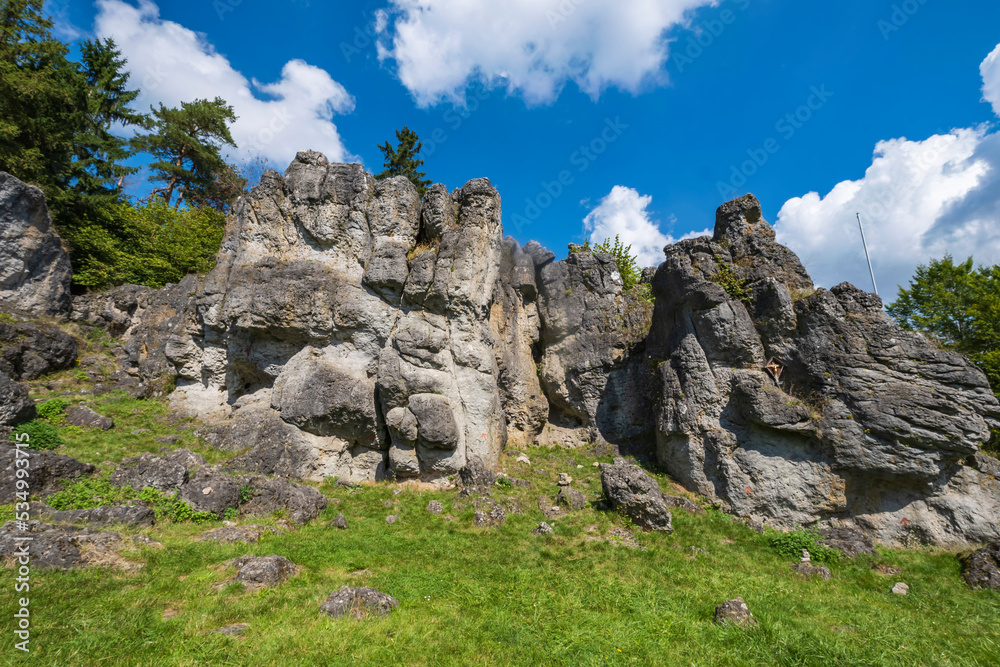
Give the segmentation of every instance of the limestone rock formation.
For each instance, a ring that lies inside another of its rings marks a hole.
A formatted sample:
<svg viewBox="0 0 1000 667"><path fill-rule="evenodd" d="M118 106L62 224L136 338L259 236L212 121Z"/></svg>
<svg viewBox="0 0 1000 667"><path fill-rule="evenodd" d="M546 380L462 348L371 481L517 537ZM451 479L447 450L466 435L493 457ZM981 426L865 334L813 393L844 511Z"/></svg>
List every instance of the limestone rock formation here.
<svg viewBox="0 0 1000 667"><path fill-rule="evenodd" d="M36 315L55 316L67 313L71 304L70 286L72 275L70 263L59 236L55 233L42 191L25 183L5 172L0 172L0 306Z"/></svg>
<svg viewBox="0 0 1000 667"><path fill-rule="evenodd" d="M29 458L27 483L32 495L37 494L43 498L63 490L66 484L71 484L76 480L92 475L98 470L94 465L82 462L65 455L59 455L49 451L22 450ZM17 470L21 468L16 463L19 456L15 447L5 443L0 443L0 504L9 504L17 502Z"/></svg>
<svg viewBox="0 0 1000 667"><path fill-rule="evenodd" d="M162 548L161 543L141 535L129 536L66 525L55 525L34 520L27 522L26 529L19 528L17 522L9 521L0 528L0 560L12 563L20 553L25 544L33 566L56 569L70 569L93 566L115 567L130 571L140 569L142 564L121 558L118 554L119 550L141 547Z"/></svg>
<svg viewBox="0 0 1000 667"><path fill-rule="evenodd" d="M686 240L665 249L666 256L653 281L656 304L647 350L656 365L661 387L657 426L657 456L673 478L736 514L784 528L819 523L832 523L869 532L885 543L906 543L911 536L938 545L1000 537L1000 482L967 465L1000 419L1000 408L983 374L963 356L937 349L919 335L904 331L882 311L882 301L847 284L817 291L794 253L776 243L773 229L762 219L759 202L750 195L719 208L714 237Z"/></svg>
<svg viewBox="0 0 1000 667"><path fill-rule="evenodd" d="M27 321L0 321L0 371L17 380L33 380L49 373L71 367L76 360L78 347L75 339L70 335L54 327Z"/></svg>

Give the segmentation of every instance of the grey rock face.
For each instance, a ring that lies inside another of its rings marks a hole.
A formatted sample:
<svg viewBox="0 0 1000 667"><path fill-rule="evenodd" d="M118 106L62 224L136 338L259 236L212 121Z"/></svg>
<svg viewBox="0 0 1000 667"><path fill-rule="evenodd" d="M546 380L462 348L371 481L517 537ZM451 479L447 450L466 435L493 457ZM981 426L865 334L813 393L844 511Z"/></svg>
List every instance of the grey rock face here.
<svg viewBox="0 0 1000 667"><path fill-rule="evenodd" d="M399 607L399 602L394 598L375 589L362 587L344 587L330 594L326 600L320 606L321 611L334 618L350 615L358 619L362 619L372 616L386 616Z"/></svg>
<svg viewBox="0 0 1000 667"><path fill-rule="evenodd" d="M177 490L187 482L191 474L206 463L204 458L185 449L179 449L164 457L160 457L147 453L124 460L109 478L110 483L120 487L131 486L136 492L148 487L163 492Z"/></svg>
<svg viewBox="0 0 1000 667"><path fill-rule="evenodd" d="M828 581L832 576L831 571L825 566L815 566L808 563L798 563L791 565L792 569L807 577L818 577Z"/></svg>
<svg viewBox="0 0 1000 667"><path fill-rule="evenodd" d="M962 575L967 584L974 589L988 589L1000 591L1000 540L961 558L963 569Z"/></svg>
<svg viewBox="0 0 1000 667"><path fill-rule="evenodd" d="M79 510L57 511L46 507L39 513L51 522L64 523L85 523L95 526L106 526L116 524L121 524L136 527L152 527L155 522L155 512L150 508L139 506L110 506Z"/></svg>
<svg viewBox="0 0 1000 667"><path fill-rule="evenodd" d="M0 426L13 426L33 419L38 415L34 402L30 397L28 387L15 381L0 370Z"/></svg>
<svg viewBox="0 0 1000 667"><path fill-rule="evenodd" d="M239 526L225 526L207 531L198 537L197 541L214 541L228 544L243 543L250 544L257 543L263 535L278 534L277 530L269 526L263 526L252 524Z"/></svg>
<svg viewBox="0 0 1000 667"><path fill-rule="evenodd" d="M230 564L237 569L237 573L231 581L243 584L246 590L253 591L269 588L279 585L297 574L300 568L287 558L277 555L258 557L251 555L246 555L233 560Z"/></svg>
<svg viewBox="0 0 1000 667"><path fill-rule="evenodd" d="M23 545L27 543L32 565L44 568L59 569L70 569L91 566L113 566L128 570L138 569L141 565L118 557L118 551L142 546L161 548L162 544L143 536L125 536L66 525L55 525L33 520L28 522L28 530L19 530L13 520L0 527L0 559L15 558ZM31 537L29 542L21 541L18 537Z"/></svg>
<svg viewBox="0 0 1000 667"><path fill-rule="evenodd" d="M42 191L35 187L29 186L7 173L0 171L0 305L36 315L53 316L68 314L71 304L70 286L72 275L70 263L59 236L55 233Z"/></svg>
<svg viewBox="0 0 1000 667"><path fill-rule="evenodd" d="M13 323L0 322L0 372L6 373L16 380L33 380L46 374L73 366L77 355L77 343L73 337L54 327L23 321L17 321Z"/></svg>
<svg viewBox="0 0 1000 667"><path fill-rule="evenodd" d="M878 555L874 548L874 542L871 537L859 531L846 528L830 527L832 528L822 528L817 531L822 537L819 543L825 546L839 550L847 556L852 558L862 555Z"/></svg>
<svg viewBox="0 0 1000 667"><path fill-rule="evenodd" d="M761 218L759 203L750 195L719 208L714 238L689 239L669 247L652 283L657 302L646 350L656 364L661 399L657 412L657 456L670 473L689 489L718 502L733 513L783 528L835 521L894 545L916 539L942 545L1000 537L994 517L1000 513L1000 483L967 464L1000 416L1000 409L981 372L962 356L935 349L920 336L904 331L883 313L880 299L845 284L813 292L810 279L793 253L774 242L774 230Z"/></svg>
<svg viewBox="0 0 1000 667"><path fill-rule="evenodd" d="M77 426L96 429L104 431L110 430L114 425L113 419L100 415L90 408L85 406L74 406L67 409L65 413L67 423Z"/></svg>
<svg viewBox="0 0 1000 667"><path fill-rule="evenodd" d="M584 495L579 491L569 486L561 486L557 495L557 503L573 510L581 510L585 508L587 503Z"/></svg>
<svg viewBox="0 0 1000 667"><path fill-rule="evenodd" d="M546 263L539 268L538 307L541 323L541 345L544 351L540 367L541 384L551 407L549 422L539 439L543 442L573 446L591 442L639 445L651 441L648 400L652 395L647 368L640 360L642 355L632 349L647 336L652 306L634 293L625 293L616 263L611 255L592 252L577 245L566 260Z"/></svg>
<svg viewBox="0 0 1000 667"><path fill-rule="evenodd" d="M658 483L638 466L619 460L612 464L601 464L601 479L604 493L612 508L622 511L637 525L647 530L672 532L672 516L661 494Z"/></svg>
<svg viewBox="0 0 1000 667"><path fill-rule="evenodd" d="M313 487L297 484L281 479L257 479L251 482L253 496L242 508L243 513L250 515L265 514L279 510L285 510L287 520L301 524L313 520L327 507L328 501L324 495Z"/></svg>
<svg viewBox="0 0 1000 667"><path fill-rule="evenodd" d="M29 459L28 485L31 492L46 497L64 489L63 481L70 482L91 475L98 470L94 465L81 462L67 456L55 454L49 451L39 451L31 450L27 452ZM17 466L15 462L17 456L15 447L3 443L0 447L0 503L9 504L17 501L16 474Z"/></svg>

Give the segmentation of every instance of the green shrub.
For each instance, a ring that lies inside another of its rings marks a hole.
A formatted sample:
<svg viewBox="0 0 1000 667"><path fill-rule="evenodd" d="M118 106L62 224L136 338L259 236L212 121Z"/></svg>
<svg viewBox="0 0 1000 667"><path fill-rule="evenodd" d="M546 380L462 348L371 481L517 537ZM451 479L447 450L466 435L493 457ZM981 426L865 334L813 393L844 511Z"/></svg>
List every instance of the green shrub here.
<svg viewBox="0 0 1000 667"><path fill-rule="evenodd" d="M43 402L37 406L38 418L54 424L60 424L65 422L64 410L69 406L69 401L60 398L56 398Z"/></svg>
<svg viewBox="0 0 1000 667"><path fill-rule="evenodd" d="M138 498L154 510L157 521L168 520L177 523L187 521L198 523L216 520L217 516L213 512L197 511L187 502L179 498L177 491L171 495L161 493L155 489L146 487L140 492Z"/></svg>
<svg viewBox="0 0 1000 667"><path fill-rule="evenodd" d="M14 439L21 434L27 434L28 436L26 443L28 448L38 450L53 450L64 444L56 427L49 423L38 419L36 419L16 427L11 435L11 439ZM19 442L25 442L23 438Z"/></svg>
<svg viewBox="0 0 1000 667"><path fill-rule="evenodd" d="M819 544L820 536L811 531L799 530L794 532L772 534L769 539L771 548L775 550L781 556L798 560L801 556L803 549L809 550L811 561L817 562L834 563L840 562L841 552L835 549Z"/></svg>
<svg viewBox="0 0 1000 667"><path fill-rule="evenodd" d="M624 245L616 234L613 244L608 238L594 248L594 252L610 254L615 260L621 278L623 282L623 290L629 291L641 281L641 270L638 265L636 256L631 254L631 245Z"/></svg>
<svg viewBox="0 0 1000 667"><path fill-rule="evenodd" d="M752 296L743 279L739 277L733 269L720 258L716 257L718 267L711 279L718 284L733 298L749 306L752 302Z"/></svg>
<svg viewBox="0 0 1000 667"><path fill-rule="evenodd" d="M48 505L57 510L68 510L87 509L95 507L121 504L135 498L135 493L130 486L120 487L115 486L105 479L86 479L75 483L49 497L46 501Z"/></svg>

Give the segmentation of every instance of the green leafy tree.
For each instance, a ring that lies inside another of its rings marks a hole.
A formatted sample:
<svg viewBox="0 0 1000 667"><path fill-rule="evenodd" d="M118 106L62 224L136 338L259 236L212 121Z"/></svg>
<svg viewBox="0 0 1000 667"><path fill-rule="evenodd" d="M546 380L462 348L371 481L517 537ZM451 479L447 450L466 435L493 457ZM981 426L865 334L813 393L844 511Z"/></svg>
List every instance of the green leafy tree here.
<svg viewBox="0 0 1000 667"><path fill-rule="evenodd" d="M209 196L218 178L228 167L220 153L223 146L236 147L228 126L237 119L232 108L222 99L218 97L211 101L202 99L183 103L180 108L167 108L163 105L153 111L152 133L136 140L136 146L157 158L150 166L153 172L149 181L163 183L162 187L154 188L153 192L162 196L165 202L177 209L186 196L196 200Z"/></svg>
<svg viewBox="0 0 1000 667"><path fill-rule="evenodd" d="M956 265L950 255L917 268L908 288L900 287L897 298L886 310L906 329L920 332L933 339L943 347L966 354L986 373L995 392L1000 394L1000 266L974 268L972 257Z"/></svg>
<svg viewBox="0 0 1000 667"><path fill-rule="evenodd" d="M49 194L66 187L73 177L71 167L74 138L81 121L82 110L86 108L85 87L75 64L67 61L68 48L52 36L52 22L43 12L43 0L0 0L0 169L41 187Z"/></svg>
<svg viewBox="0 0 1000 667"><path fill-rule="evenodd" d="M423 198L429 185L433 182L424 178L427 173L418 171L424 162L416 157L422 148L418 135L407 127L395 132L399 144L398 148L393 148L388 141L379 147L384 157L384 170L375 176L376 180L381 180L398 176L405 176L416 186L419 196Z"/></svg>

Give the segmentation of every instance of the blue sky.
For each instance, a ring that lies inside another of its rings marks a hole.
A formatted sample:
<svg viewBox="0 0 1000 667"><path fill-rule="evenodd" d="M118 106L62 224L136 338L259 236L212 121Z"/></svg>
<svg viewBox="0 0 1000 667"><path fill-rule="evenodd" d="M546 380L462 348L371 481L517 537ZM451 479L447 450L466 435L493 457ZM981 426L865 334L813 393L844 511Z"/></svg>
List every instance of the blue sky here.
<svg viewBox="0 0 1000 667"><path fill-rule="evenodd" d="M715 208L733 193L754 192L783 240L802 256L818 283L828 286L845 279L870 289L853 214L863 212L883 296L892 296L917 263L948 252L990 263L1000 262L999 149L993 133L1000 101L1000 3L968 0L793 2L789 0L508 0L391 0L347 2L236 0L52 1L63 35L114 35L126 52L147 104L220 94L237 108L242 158L258 153L282 171L297 149L318 148L334 159L362 162L374 173L382 166L377 146L406 124L424 138L427 176L455 188L473 177L489 177L503 197L505 230L523 243L533 238L563 255L567 243L621 232L648 263L657 263L663 243L713 226Z"/></svg>

